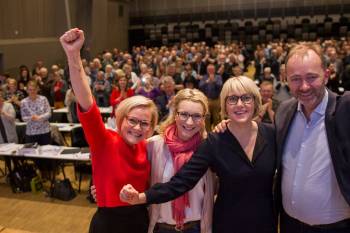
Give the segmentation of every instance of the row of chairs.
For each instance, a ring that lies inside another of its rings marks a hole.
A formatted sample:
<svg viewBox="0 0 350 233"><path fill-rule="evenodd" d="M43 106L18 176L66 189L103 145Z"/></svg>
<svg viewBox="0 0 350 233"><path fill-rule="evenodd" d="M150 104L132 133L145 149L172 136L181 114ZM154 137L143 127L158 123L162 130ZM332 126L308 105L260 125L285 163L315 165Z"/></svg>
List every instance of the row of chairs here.
<svg viewBox="0 0 350 233"><path fill-rule="evenodd" d="M178 42L208 40L212 42L222 41L226 42L237 41L244 41L247 43L256 43L270 41L274 39L281 39L294 38L298 40L314 40L318 37L344 37L349 36L350 22L348 18L342 15L337 22L330 17L326 17L323 22L314 23L308 18L303 19L298 23L289 23L283 20L261 20L257 22L250 20L245 21L243 26L240 26L237 21L223 23L207 24L202 27L198 24L176 25L170 30L168 26L160 26L146 27L143 31L144 36L143 37L146 43L170 44Z"/></svg>

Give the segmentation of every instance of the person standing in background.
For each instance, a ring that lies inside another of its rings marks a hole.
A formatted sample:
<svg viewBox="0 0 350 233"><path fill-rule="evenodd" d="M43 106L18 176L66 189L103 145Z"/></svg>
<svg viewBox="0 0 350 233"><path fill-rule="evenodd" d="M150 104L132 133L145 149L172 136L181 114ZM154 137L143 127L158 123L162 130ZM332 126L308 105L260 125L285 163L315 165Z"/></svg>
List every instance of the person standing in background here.
<svg viewBox="0 0 350 233"><path fill-rule="evenodd" d="M210 132L212 128L212 126L214 126L220 122L220 102L219 97L222 86L223 85L222 78L220 75L215 74L215 67L212 63L207 66L207 74L203 76L199 83L199 89L208 97L209 103L209 115L207 118L206 127L208 132Z"/></svg>

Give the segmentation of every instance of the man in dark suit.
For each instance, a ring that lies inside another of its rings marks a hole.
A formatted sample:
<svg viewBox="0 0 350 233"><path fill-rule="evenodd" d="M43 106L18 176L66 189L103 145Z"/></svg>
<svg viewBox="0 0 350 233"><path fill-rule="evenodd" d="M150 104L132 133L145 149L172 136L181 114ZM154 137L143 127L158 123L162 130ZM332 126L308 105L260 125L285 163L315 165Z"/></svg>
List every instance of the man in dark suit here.
<svg viewBox="0 0 350 233"><path fill-rule="evenodd" d="M207 71L206 70L207 65L206 64L203 60L203 57L201 53L197 53L194 58L194 62L192 63L193 67L193 69L197 74L198 75L202 76L206 74Z"/></svg>
<svg viewBox="0 0 350 233"><path fill-rule="evenodd" d="M306 232L311 233L324 232L341 233L350 232L350 102L350 93L346 93L341 97L326 89L327 79L325 74L326 62L319 46L312 44L300 44L291 50L286 60L286 74L291 93L295 97L282 103L277 110L275 121L276 126L278 159L277 200L280 205L281 215L280 233L299 233Z"/></svg>
<svg viewBox="0 0 350 233"><path fill-rule="evenodd" d="M162 79L161 84L162 94L155 99L155 103L158 108L159 117L160 121L165 120L168 114L169 114L169 110L171 103L172 100L175 95L175 83L172 77L170 76L166 76Z"/></svg>

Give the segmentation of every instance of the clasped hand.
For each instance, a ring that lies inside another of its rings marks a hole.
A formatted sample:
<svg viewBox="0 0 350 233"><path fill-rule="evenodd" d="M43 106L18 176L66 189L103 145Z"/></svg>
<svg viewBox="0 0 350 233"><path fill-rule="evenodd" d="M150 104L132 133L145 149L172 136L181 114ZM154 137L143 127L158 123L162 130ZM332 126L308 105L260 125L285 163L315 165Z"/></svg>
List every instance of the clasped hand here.
<svg viewBox="0 0 350 233"><path fill-rule="evenodd" d="M120 195L120 200L127 203L134 205L136 204L140 204L139 193L131 184L126 184L128 185L124 185L120 192L119 197Z"/></svg>

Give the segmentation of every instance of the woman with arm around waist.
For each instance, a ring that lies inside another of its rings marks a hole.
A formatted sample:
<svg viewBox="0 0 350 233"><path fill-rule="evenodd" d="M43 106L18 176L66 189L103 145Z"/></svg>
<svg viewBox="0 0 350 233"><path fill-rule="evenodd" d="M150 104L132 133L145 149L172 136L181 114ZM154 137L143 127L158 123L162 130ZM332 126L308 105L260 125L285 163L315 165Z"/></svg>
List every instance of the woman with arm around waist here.
<svg viewBox="0 0 350 233"><path fill-rule="evenodd" d="M172 109L168 117L160 126L160 134L149 139L147 143L147 151L151 164L151 185L156 183L169 181L172 176L188 161L201 142L206 137L205 126L205 117L208 112L208 102L206 96L201 92L195 89L183 89L174 97ZM170 202L150 206L150 218L149 233L176 233L181 229L186 233L210 233L212 225L212 213L214 201L214 175L209 169L191 191Z"/></svg>
<svg viewBox="0 0 350 233"><path fill-rule="evenodd" d="M192 157L169 182L155 185L145 192L139 192L130 185L124 186L120 193L122 200L133 204L146 203L163 203L182 195L192 189L208 168L212 169L219 178L219 190L214 207L213 222L213 233L249 233L253 232L266 233L276 233L276 221L274 217L273 202L273 178L275 170L275 152L274 131L271 126L254 122L253 118L258 115L261 104L261 98L257 87L253 81L248 78L241 76L227 80L220 95L221 107L221 115L229 119L228 128L224 133L212 134L202 143Z"/></svg>
<svg viewBox="0 0 350 233"><path fill-rule="evenodd" d="M93 180L96 187L96 192L99 198L97 203L98 209L91 221L90 228L90 233L140 233L147 232L148 224L148 213L145 205L131 206L120 200L118 195L123 183L130 181L141 190L145 190L149 183L150 165L147 159L145 138L152 134L158 118L156 108L152 101L146 98L138 96L132 97L122 102L119 106L116 116L116 121L119 131L106 130L97 106L94 100L88 83L86 80L80 57L80 50L84 41L84 32L78 29L71 29L61 36L60 41L65 51L68 61L72 86L79 106L78 113L86 138L89 144L92 157Z"/></svg>

